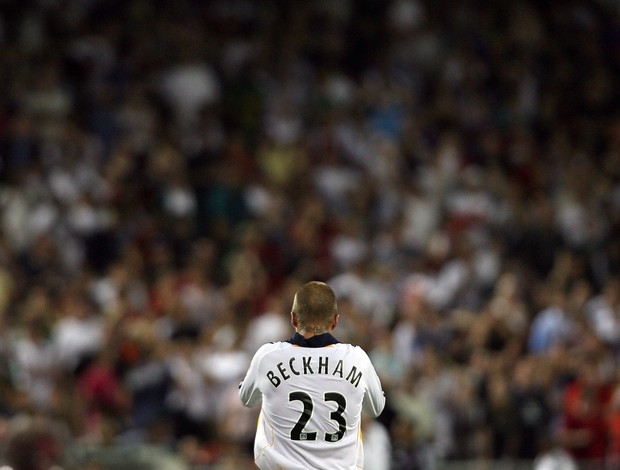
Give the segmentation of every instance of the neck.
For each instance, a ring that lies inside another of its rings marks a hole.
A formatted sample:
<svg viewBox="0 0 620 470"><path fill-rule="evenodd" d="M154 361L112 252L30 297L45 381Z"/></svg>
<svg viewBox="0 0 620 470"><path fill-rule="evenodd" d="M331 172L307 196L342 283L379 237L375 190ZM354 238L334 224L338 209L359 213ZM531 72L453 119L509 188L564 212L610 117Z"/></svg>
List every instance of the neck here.
<svg viewBox="0 0 620 470"><path fill-rule="evenodd" d="M311 326L309 327L300 328L296 331L300 334L305 338L308 339L314 336L316 336L330 332L327 329L319 327L313 327Z"/></svg>

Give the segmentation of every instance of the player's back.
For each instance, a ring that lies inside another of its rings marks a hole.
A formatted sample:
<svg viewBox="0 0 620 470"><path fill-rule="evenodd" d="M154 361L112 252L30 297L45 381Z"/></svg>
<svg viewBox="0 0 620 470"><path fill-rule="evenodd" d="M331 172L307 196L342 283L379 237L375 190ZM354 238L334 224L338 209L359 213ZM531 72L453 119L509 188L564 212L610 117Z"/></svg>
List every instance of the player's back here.
<svg viewBox="0 0 620 470"><path fill-rule="evenodd" d="M378 414L383 406L383 397L379 381L367 355L361 348L347 344L337 343L319 347L302 347L286 341L264 345L255 356L254 377L242 385L241 396L247 402L252 400L250 388L254 385L262 394L263 404L258 429L255 451L257 464L264 469L276 468L293 469L351 469L362 468L363 454L360 429L362 408L372 415ZM248 387L247 392L243 390L244 385Z"/></svg>

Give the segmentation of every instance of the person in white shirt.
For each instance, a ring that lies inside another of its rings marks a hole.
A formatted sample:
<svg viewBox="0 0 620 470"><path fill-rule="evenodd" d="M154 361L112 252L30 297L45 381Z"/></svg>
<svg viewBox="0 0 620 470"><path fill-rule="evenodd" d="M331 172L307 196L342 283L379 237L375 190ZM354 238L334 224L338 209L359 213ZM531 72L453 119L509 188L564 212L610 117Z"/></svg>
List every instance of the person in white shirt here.
<svg viewBox="0 0 620 470"><path fill-rule="evenodd" d="M361 429L362 412L376 418L385 407L385 396L378 376L366 352L360 347L339 342L331 333L337 325L339 318L335 293L327 284L315 280L306 284L295 295L290 319L296 332L289 340L265 344L255 353L246 375L239 387L239 395L244 406L253 406L262 401L254 445L254 460L261 470L308 470L312 469L337 470L357 470L365 468Z"/></svg>

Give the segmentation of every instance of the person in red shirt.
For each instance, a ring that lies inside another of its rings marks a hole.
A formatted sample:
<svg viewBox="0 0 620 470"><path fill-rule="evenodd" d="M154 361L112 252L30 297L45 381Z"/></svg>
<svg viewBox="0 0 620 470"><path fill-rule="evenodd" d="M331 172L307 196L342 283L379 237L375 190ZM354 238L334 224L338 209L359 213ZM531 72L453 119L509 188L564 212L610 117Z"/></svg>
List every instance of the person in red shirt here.
<svg viewBox="0 0 620 470"><path fill-rule="evenodd" d="M562 425L560 435L563 444L575 459L593 462L602 462L606 455L607 449L607 433L606 412L611 399L610 387L601 378L595 362L585 360L579 365L577 377L567 386L564 395L562 418Z"/></svg>

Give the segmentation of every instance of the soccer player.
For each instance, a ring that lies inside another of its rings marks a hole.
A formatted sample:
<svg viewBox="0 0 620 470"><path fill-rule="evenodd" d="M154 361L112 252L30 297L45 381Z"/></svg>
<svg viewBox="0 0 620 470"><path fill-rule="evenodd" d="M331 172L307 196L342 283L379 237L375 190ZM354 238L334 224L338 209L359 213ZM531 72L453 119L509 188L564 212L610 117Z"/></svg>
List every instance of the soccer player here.
<svg viewBox="0 0 620 470"><path fill-rule="evenodd" d="M244 406L252 406L262 401L254 447L255 462L261 470L308 470L313 469L336 470L363 470L363 451L361 431L362 410L374 418L380 414L385 404L385 397L377 374L366 353L360 347L341 343L331 334L339 320L336 297L331 288L325 283L313 281L306 284L295 294L290 321L297 332L287 341L265 344L257 351L239 388L239 394Z"/></svg>

